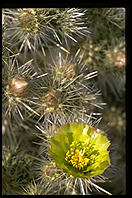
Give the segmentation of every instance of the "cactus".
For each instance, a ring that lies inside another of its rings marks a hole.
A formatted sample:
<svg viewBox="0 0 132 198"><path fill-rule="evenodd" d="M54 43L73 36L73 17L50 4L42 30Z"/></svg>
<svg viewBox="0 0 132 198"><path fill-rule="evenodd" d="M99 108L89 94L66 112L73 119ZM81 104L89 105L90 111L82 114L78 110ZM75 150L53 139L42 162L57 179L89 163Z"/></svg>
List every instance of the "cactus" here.
<svg viewBox="0 0 132 198"><path fill-rule="evenodd" d="M119 149L114 148L114 144L120 144L119 139L124 142L125 136L125 110L124 106L125 78L125 8L32 8L3 8L2 13L2 122L2 178L3 182L2 187L2 195L66 195L123 194L126 189L116 191L114 176L114 172L118 163L125 166L125 162L118 159L122 151L125 157L125 148ZM113 139L119 135L123 138L119 138ZM115 117L119 121L112 120Z"/></svg>

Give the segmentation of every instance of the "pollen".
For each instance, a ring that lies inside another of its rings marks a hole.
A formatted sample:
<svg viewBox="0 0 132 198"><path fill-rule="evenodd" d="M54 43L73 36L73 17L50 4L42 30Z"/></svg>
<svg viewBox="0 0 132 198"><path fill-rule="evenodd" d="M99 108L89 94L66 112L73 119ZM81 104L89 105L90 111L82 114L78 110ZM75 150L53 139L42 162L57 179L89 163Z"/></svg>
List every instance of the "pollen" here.
<svg viewBox="0 0 132 198"><path fill-rule="evenodd" d="M74 167L80 170L84 168L84 167L88 165L89 159L87 156L85 151L87 150L87 145L84 143L73 141L70 146L70 148L67 152L66 155L65 160Z"/></svg>

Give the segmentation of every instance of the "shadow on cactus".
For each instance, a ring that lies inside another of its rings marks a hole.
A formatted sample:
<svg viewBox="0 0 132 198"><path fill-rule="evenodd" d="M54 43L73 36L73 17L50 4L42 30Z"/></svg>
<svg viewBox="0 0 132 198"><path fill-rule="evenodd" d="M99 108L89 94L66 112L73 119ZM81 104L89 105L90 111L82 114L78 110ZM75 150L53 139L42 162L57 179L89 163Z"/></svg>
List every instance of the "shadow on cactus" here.
<svg viewBox="0 0 132 198"><path fill-rule="evenodd" d="M11 142L15 139L13 139L13 135L12 135L5 137L8 139L9 139L7 148L6 146L3 146L2 149L2 194L5 195L20 195L23 187L27 185L32 179L34 173L33 173L31 169L32 165L32 161L30 160L28 156L24 155L23 157L23 155L18 144ZM10 132L12 132L11 129ZM12 141L11 139L12 137Z"/></svg>

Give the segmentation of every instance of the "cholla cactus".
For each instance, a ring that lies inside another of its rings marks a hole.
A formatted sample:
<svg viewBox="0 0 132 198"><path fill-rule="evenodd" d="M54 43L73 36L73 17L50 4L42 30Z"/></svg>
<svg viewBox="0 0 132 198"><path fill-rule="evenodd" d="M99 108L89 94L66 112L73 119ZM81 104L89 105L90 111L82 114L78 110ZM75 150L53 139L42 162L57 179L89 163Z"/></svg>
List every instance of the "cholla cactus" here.
<svg viewBox="0 0 132 198"><path fill-rule="evenodd" d="M68 53L70 52L64 48L62 44L62 39L66 40L65 37L67 37L71 39L75 42L77 42L72 35L73 34L77 35L77 36L82 34L86 35L86 33L88 33L87 27L83 26L84 25L83 18L84 13L79 9L74 9L76 8L71 9L67 8L62 9L58 8L59 9L49 8L25 8L21 9L4 9L3 12L5 22L7 25L6 35L6 39L11 42L14 46L18 47L19 45L19 53L24 48L26 55L28 49L32 51L36 51L38 48L42 50L43 55L45 55L45 50L43 48L48 47L49 43L56 45L58 47L64 51ZM62 36L62 38L58 38L60 33Z"/></svg>
<svg viewBox="0 0 132 198"><path fill-rule="evenodd" d="M106 44L107 48L103 50L104 58L102 63L104 66L102 69L101 67L99 72L100 74L100 78L98 81L99 88L100 88L105 96L107 96L107 92L108 93L110 89L110 93L111 93L118 99L119 99L123 98L125 85L125 69L126 65L125 48L125 43L122 38L121 40L113 40L111 41L111 45ZM104 73L105 71L105 75L104 77ZM109 87L109 90L108 89Z"/></svg>
<svg viewBox="0 0 132 198"><path fill-rule="evenodd" d="M22 187L27 185L26 184L32 179L32 173L29 171L32 169L30 169L32 165L31 164L31 160L27 157L26 159L25 155L23 159L22 156L20 160L19 156L20 158L20 152L18 155L18 151L11 151L10 149L3 147L2 150L3 150L2 157L3 155L2 164L2 194L5 195L16 195L21 194Z"/></svg>
<svg viewBox="0 0 132 198"><path fill-rule="evenodd" d="M3 141L2 150L2 194L5 195L17 195L21 194L22 188L23 187L25 186L31 181L34 174L31 169L32 165L32 161L27 155L23 155L23 151L19 148L21 148L21 139L16 130L15 129L15 125L6 120L5 120L3 124L2 125L2 143Z"/></svg>
<svg viewBox="0 0 132 198"><path fill-rule="evenodd" d="M43 189L41 185L41 184L36 183L34 179L32 179L34 180L25 187L24 186L22 191L21 189L21 194L24 195L43 195L44 194Z"/></svg>
<svg viewBox="0 0 132 198"><path fill-rule="evenodd" d="M9 58L8 62L3 66L3 76L2 80L3 86L3 115L8 117L11 118L13 116L17 118L20 116L21 119L24 119L24 115L23 114L27 113L27 109L30 113L32 112L36 112L30 107L32 95L33 91L34 93L35 85L36 81L32 80L36 77L36 73L33 70L33 65L31 68L31 64L32 60L31 60L20 66L19 65L16 58ZM25 112L22 110L26 110Z"/></svg>
<svg viewBox="0 0 132 198"><path fill-rule="evenodd" d="M85 25L84 20L86 16L85 14L85 10L80 9L76 8L61 8L57 9L50 9L49 12L50 15L50 12L53 14L50 22L52 29L53 27L55 37L60 44L65 42L66 45L69 49L69 41L72 42L72 41L77 43L79 38L80 37L84 38L83 37L88 35L90 33ZM76 39L77 37L77 41Z"/></svg>
<svg viewBox="0 0 132 198"><path fill-rule="evenodd" d="M111 154L111 148L113 135L116 131L108 133L108 138L104 131L107 131L99 125L103 117L103 107L106 103L106 98L102 98L109 93L106 91L107 85L116 93L122 97L114 77L119 77L120 81L120 88L122 89L125 79L124 74L125 65L124 24L124 16L125 10L122 8L53 8L4 8L2 11L2 116L2 151L2 177L3 181L2 194L47 195L74 195L105 194L111 195L111 188L107 187L99 187L98 182L108 181L107 173L111 172L113 165ZM121 125L121 120L118 119L117 133L121 130L120 126L124 129L124 119ZM111 121L111 115L106 108L105 121ZM114 111L115 115L121 111ZM99 97L104 89L104 94ZM109 97L113 103L113 98Z"/></svg>
<svg viewBox="0 0 132 198"><path fill-rule="evenodd" d="M4 9L5 22L7 25L7 30L6 39L12 43L14 47L17 47L19 52L20 52L24 49L25 56L28 50L28 49L32 52L36 51L38 48L39 47L44 55L45 55L44 47L43 45L47 46L47 44L50 40L57 45L57 43L53 40L49 38L48 40L48 34L52 34L52 30L49 26L46 19L46 22L44 19L48 17L47 14L47 10L44 8L41 14L41 10L32 8L24 8L22 9ZM59 43L58 46L60 46Z"/></svg>
<svg viewBox="0 0 132 198"><path fill-rule="evenodd" d="M89 190L91 191L90 186L94 187L110 195L110 193L98 186L93 182L100 178L106 179L102 175L105 170L111 165L110 160L108 148L110 146L110 142L107 138L104 132L89 125L83 122L70 122L63 124L58 128L54 123L49 130L50 131L45 131L45 127L36 127L42 132L41 139L43 139L42 145L42 149L40 150L40 154L42 157L41 161L37 165L37 169L39 173L39 178L42 184L45 186L45 179L47 182L46 189L46 193L49 194L53 192L56 194L62 194L60 193L69 194L76 194L80 193L84 194L89 194ZM59 187L59 191L55 192L57 184Z"/></svg>
<svg viewBox="0 0 132 198"><path fill-rule="evenodd" d="M93 42L91 39L86 40L88 41L84 41L84 42L80 48L78 55L78 58L83 60L84 64L90 65L88 66L94 68L96 68L97 70L96 65L100 60L101 58L100 54L103 44L102 42L102 44L94 43Z"/></svg>
<svg viewBox="0 0 132 198"><path fill-rule="evenodd" d="M46 63L42 65L39 69L41 74L48 74L43 78L41 78L37 84L37 88L35 91L34 96L32 100L36 105L34 109L40 116L37 120L44 122L48 119L53 121L57 117L59 120L59 117L64 116L64 117L69 115L69 113L74 115L74 113L78 114L84 111L88 114L96 105L101 108L102 108L103 103L97 103L96 99L97 99L100 94L99 90L95 88L93 84L91 84L89 79L91 79L97 76L97 72L96 71L89 73L86 65L81 63L81 61L76 60L77 52L74 57L61 52L61 51L56 49L54 50L50 50L50 54L46 59Z"/></svg>
<svg viewBox="0 0 132 198"><path fill-rule="evenodd" d="M123 38L121 41L115 41L117 42L113 43L112 44L106 51L105 49L105 54L107 61L106 59L106 64L110 65L109 66L109 70L111 65L111 67L115 67L116 72L118 70L123 70L123 69L125 66L125 44L126 43L122 42Z"/></svg>

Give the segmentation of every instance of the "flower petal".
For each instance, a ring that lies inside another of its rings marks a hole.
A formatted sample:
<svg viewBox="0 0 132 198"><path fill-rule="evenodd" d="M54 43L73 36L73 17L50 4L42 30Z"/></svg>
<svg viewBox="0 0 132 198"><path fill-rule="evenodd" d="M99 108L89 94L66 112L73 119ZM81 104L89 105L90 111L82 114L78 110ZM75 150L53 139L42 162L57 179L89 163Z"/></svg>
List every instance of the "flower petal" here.
<svg viewBox="0 0 132 198"><path fill-rule="evenodd" d="M110 163L109 152L107 149L109 147L110 143L103 131L97 130L91 127L84 123L67 123L59 128L56 134L51 138L50 143L50 147L49 152L51 156L54 160L56 162L57 166L61 168L70 175L72 175L76 177L84 178L88 178L101 174L105 171L105 169L109 167Z"/></svg>

